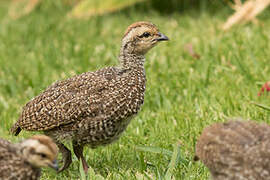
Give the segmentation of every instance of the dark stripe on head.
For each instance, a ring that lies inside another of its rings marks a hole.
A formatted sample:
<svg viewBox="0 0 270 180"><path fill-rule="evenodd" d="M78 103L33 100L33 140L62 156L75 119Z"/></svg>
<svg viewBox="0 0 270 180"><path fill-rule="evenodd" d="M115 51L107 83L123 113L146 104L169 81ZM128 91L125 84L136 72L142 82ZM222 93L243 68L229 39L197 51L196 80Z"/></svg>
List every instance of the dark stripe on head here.
<svg viewBox="0 0 270 180"><path fill-rule="evenodd" d="M123 37L125 37L132 29L143 26L148 26L150 28L157 28L155 25L149 22L143 21L139 21L141 22L137 22L130 25L127 29Z"/></svg>

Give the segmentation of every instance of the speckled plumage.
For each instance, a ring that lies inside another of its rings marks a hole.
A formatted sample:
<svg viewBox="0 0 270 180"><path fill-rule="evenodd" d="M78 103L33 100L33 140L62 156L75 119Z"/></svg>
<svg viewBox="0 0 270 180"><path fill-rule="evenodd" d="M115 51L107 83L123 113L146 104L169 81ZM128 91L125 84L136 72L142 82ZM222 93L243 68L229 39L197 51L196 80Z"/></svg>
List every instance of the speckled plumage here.
<svg viewBox="0 0 270 180"><path fill-rule="evenodd" d="M3 139L0 139L0 179L5 180L38 180L41 174L41 170L40 167L36 167L32 162L28 162L28 158L32 158L30 157L34 154L24 154L24 151L27 151L28 146L24 146L21 144L25 142L24 140L22 143L14 144L10 143L10 142ZM51 151L47 153L50 154L55 158L57 155L57 151L56 146L51 139L48 142L48 137L46 137L45 140L47 142L41 142L39 141L40 144L44 145L50 149ZM37 137L33 137L33 139L37 138L40 139L40 136L35 136ZM44 139L43 135L41 139Z"/></svg>
<svg viewBox="0 0 270 180"><path fill-rule="evenodd" d="M94 148L100 145L105 145L115 141L126 128L133 116L137 114L144 101L144 96L146 80L144 66L145 59L144 54L150 49L156 45L158 41L168 40L168 38L159 32L155 25L148 22L138 22L129 26L122 40L122 44L119 58L120 66L103 68L94 72L87 72L53 84L42 93L26 104L19 119L12 128L12 132L17 136L21 129L32 131L43 131L57 142L61 152L66 154L64 158L67 162L61 170L66 169L71 161L70 152L62 143L65 140L72 140L74 151L78 158L82 158L85 170L87 165L82 155L84 144Z"/></svg>
<svg viewBox="0 0 270 180"><path fill-rule="evenodd" d="M266 124L260 124L253 121L247 121L235 120L224 123L217 123L205 128L196 145L196 155L209 169L214 180L270 180L270 127Z"/></svg>

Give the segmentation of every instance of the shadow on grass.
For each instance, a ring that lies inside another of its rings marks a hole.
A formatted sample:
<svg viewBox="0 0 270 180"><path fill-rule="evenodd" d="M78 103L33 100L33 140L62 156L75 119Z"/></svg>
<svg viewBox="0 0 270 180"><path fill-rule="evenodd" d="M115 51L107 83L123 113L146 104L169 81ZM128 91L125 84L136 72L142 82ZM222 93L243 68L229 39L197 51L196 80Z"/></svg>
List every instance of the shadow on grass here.
<svg viewBox="0 0 270 180"><path fill-rule="evenodd" d="M199 16L201 12L207 12L208 14L215 15L216 13L221 11L230 9L224 0L217 1L209 0L166 0L168 1L160 0L149 0L151 1L146 1L139 3L138 3L133 6L131 6L119 11L124 13L129 14L130 11L135 11L141 14L149 12L149 10L154 10L164 15L169 15L173 13L184 13L190 11L200 12L196 14Z"/></svg>

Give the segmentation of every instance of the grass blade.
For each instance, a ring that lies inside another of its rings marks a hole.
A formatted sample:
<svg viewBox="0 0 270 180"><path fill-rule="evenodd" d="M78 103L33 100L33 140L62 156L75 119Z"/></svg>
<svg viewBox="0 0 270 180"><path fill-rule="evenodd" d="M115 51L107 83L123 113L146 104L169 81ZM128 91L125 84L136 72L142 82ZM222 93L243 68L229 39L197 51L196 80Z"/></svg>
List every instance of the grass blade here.
<svg viewBox="0 0 270 180"><path fill-rule="evenodd" d="M171 180L172 178L172 173L174 169L177 165L179 161L180 157L180 148L181 144L179 142L174 145L174 149L171 160L168 166L168 168L165 175L165 180Z"/></svg>
<svg viewBox="0 0 270 180"><path fill-rule="evenodd" d="M173 154L173 152L166 149L161 148L157 147L153 147L141 146L136 146L135 149L141 151L154 153L168 155L168 156L172 156Z"/></svg>
<svg viewBox="0 0 270 180"><path fill-rule="evenodd" d="M268 111L270 111L270 107L265 105L254 102L251 102L251 104L254 104L256 106Z"/></svg>

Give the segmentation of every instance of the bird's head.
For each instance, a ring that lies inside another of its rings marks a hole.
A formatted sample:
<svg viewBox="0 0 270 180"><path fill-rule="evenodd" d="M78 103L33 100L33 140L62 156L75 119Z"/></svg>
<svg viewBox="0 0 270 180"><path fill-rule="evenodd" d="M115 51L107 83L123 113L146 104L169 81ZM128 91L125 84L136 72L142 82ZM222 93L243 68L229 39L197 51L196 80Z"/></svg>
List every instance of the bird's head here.
<svg viewBox="0 0 270 180"><path fill-rule="evenodd" d="M21 149L21 153L25 160L30 164L35 167L50 167L58 171L58 167L56 159L58 153L58 149L56 145L52 140L52 139L47 136L43 135L36 135L32 137L28 139L27 139L20 143Z"/></svg>
<svg viewBox="0 0 270 180"><path fill-rule="evenodd" d="M127 29L122 40L122 50L130 54L143 55L145 54L160 41L168 41L169 39L168 37L161 33L155 25L149 22L141 21L142 22L137 22L130 25Z"/></svg>

